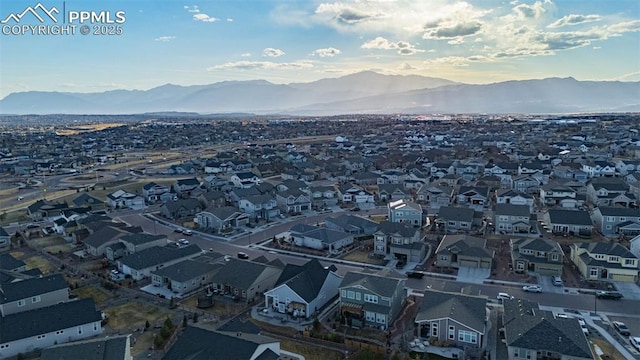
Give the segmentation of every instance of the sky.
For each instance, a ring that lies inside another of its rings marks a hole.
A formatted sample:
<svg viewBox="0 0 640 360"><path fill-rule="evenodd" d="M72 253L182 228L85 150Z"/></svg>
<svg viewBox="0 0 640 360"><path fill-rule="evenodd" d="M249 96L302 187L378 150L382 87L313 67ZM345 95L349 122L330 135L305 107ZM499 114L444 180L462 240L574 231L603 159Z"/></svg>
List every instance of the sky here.
<svg viewBox="0 0 640 360"><path fill-rule="evenodd" d="M118 89L148 89L166 84L191 85L209 84L222 81L263 79L276 83L307 82L369 70L385 74L431 76L465 83L482 84L511 80L536 79L551 77L573 77L579 80L640 81L640 0L539 0L535 1L453 0L209 0L205 1L143 0L40 0L40 20L24 9L37 7L37 0L1 0L0 7L1 32L0 37L0 99L17 91L100 92ZM51 31L56 26L75 26L75 34L31 34L26 25L43 25ZM97 17L81 22L71 17L91 13ZM81 25L89 25L90 34L80 34ZM97 35L93 31L104 31L112 35ZM48 19L42 9L48 10L53 16Z"/></svg>

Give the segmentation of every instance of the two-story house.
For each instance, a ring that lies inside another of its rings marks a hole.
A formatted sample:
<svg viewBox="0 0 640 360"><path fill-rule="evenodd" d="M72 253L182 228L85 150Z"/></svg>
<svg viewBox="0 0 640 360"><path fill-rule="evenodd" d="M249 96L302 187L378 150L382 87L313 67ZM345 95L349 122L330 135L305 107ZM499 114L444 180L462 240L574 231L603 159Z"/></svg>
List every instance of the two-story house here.
<svg viewBox="0 0 640 360"><path fill-rule="evenodd" d="M488 329L489 312L487 308L487 297L476 296L429 290L425 290L424 298L414 320L418 337L450 343L454 346L465 350L466 354L479 354L486 346L486 337Z"/></svg>
<svg viewBox="0 0 640 360"><path fill-rule="evenodd" d="M385 276L381 274L368 274L356 272L347 272L339 285L340 297L340 311L346 325L354 328L373 327L380 329L386 329L392 325L406 301L405 279L399 279Z"/></svg>
<svg viewBox="0 0 640 360"><path fill-rule="evenodd" d="M258 184L262 182L259 176L254 173L250 171L245 171L243 172L239 172L231 176L230 180L233 182L234 186L241 188L248 188Z"/></svg>
<svg viewBox="0 0 640 360"><path fill-rule="evenodd" d="M539 193L540 183L541 182L531 175L520 175L513 178L512 181L513 190L523 193L528 194L535 194Z"/></svg>
<svg viewBox="0 0 640 360"><path fill-rule="evenodd" d="M587 200L592 204L598 206L610 206L617 205L613 200L619 195L623 195L629 191L629 185L621 178L615 178L601 177L592 179L587 184L586 190ZM628 207L628 203L623 205Z"/></svg>
<svg viewBox="0 0 640 360"><path fill-rule="evenodd" d="M366 203L374 203L374 195L357 185L353 184L345 184L337 188L338 196L340 202L347 203L354 203L358 205Z"/></svg>
<svg viewBox="0 0 640 360"><path fill-rule="evenodd" d="M395 201L389 202L387 206L389 221L405 223L418 227L423 226L425 220L422 208L419 204L403 199Z"/></svg>
<svg viewBox="0 0 640 360"><path fill-rule="evenodd" d="M467 235L455 235L447 234L442 239L435 252L436 258L435 265L441 267L449 267L458 268L463 267L491 269L493 258L495 255L495 251L487 249L486 244L486 239Z"/></svg>
<svg viewBox="0 0 640 360"><path fill-rule="evenodd" d="M543 185L540 189L540 201L545 205L551 207L557 206L565 208L577 208L578 206L577 193L573 188L555 183L550 183Z"/></svg>
<svg viewBox="0 0 640 360"><path fill-rule="evenodd" d="M62 274L54 274L42 277L36 277L13 282L0 285L0 315L3 316L20 312L27 311L56 304L60 302L65 302L69 300L69 288Z"/></svg>
<svg viewBox="0 0 640 360"><path fill-rule="evenodd" d="M194 222L198 224L199 227L205 230L213 230L221 232L230 231L234 228L247 224L249 220L249 215L242 212L237 208L230 206L224 206L222 207L209 207L203 211L198 213L195 215Z"/></svg>
<svg viewBox="0 0 640 360"><path fill-rule="evenodd" d="M142 186L143 197L146 201L151 202L155 202L160 200L160 195L170 192L170 188L165 185L161 185L154 182L150 182Z"/></svg>
<svg viewBox="0 0 640 360"><path fill-rule="evenodd" d="M534 199L532 195L527 194L513 190L509 189L497 189L496 192L496 204L503 204L524 205L529 206L529 211L533 213L534 207Z"/></svg>
<svg viewBox="0 0 640 360"><path fill-rule="evenodd" d="M626 248L618 243L602 242L583 242L581 243L575 243L570 245L571 253L570 258L585 279L592 280L606 279L614 281L638 282L639 265L638 258Z"/></svg>
<svg viewBox="0 0 640 360"><path fill-rule="evenodd" d="M287 264L275 284L274 288L265 292L265 307L272 309L277 312L290 315L295 318L309 318L315 314L320 310L332 299L338 294L338 287L343 278L334 271L335 267L324 267L316 258L302 265Z"/></svg>
<svg viewBox="0 0 640 360"><path fill-rule="evenodd" d="M494 211L494 215L495 233L529 233L532 228L530 221L530 207L526 205L504 204L496 204Z"/></svg>
<svg viewBox="0 0 640 360"><path fill-rule="evenodd" d="M238 206L240 210L255 219L264 219L269 220L278 217L280 213L276 199L271 195L261 194L259 195L252 195L242 198L238 202Z"/></svg>
<svg viewBox="0 0 640 360"><path fill-rule="evenodd" d="M550 239L536 238L526 239L521 238L510 240L511 257L513 271L520 273L529 272L534 272L540 275L553 275L562 276L564 253L557 242Z"/></svg>
<svg viewBox="0 0 640 360"><path fill-rule="evenodd" d="M311 202L309 194L297 189L291 189L283 191L276 193L276 200L278 205L280 209L283 213L300 213L311 209Z"/></svg>
<svg viewBox="0 0 640 360"><path fill-rule="evenodd" d="M290 230L292 240L295 245L318 250L325 250L332 254L338 252L343 248L353 243L353 235L351 234L329 229L330 228L313 226L302 224L295 224Z"/></svg>
<svg viewBox="0 0 640 360"><path fill-rule="evenodd" d="M479 224L476 221L475 211L472 208L464 207L445 206L440 208L436 220L436 225L441 228L446 232L452 232L461 230L464 231L470 231L474 226Z"/></svg>
<svg viewBox="0 0 640 360"><path fill-rule="evenodd" d="M587 211L579 210L552 209L543 214L543 222L550 228L553 233L560 234L591 236L593 229L592 221L590 215Z"/></svg>
<svg viewBox="0 0 640 360"><path fill-rule="evenodd" d="M615 236L619 234L627 235L631 235L631 236L640 234L640 209L636 208L615 207L605 206L599 206L593 210L592 217L596 227L604 236Z"/></svg>
<svg viewBox="0 0 640 360"><path fill-rule="evenodd" d="M481 211L488 206L490 201L489 192L489 187L483 187L461 186L458 192L457 196L457 200L459 204L465 204L471 208L475 210Z"/></svg>
<svg viewBox="0 0 640 360"><path fill-rule="evenodd" d="M445 186L438 186L430 185L424 184L426 185L421 186L416 193L416 201L420 204L428 204L429 208L434 209L438 209L443 206L449 206L453 198L454 192L453 188Z"/></svg>
<svg viewBox="0 0 640 360"><path fill-rule="evenodd" d="M417 262L421 261L425 254L426 247L425 243L421 241L420 234L420 230L405 223L396 223L388 221L384 221L378 224L377 230L374 234L374 254L385 256L388 254L392 254L394 258L398 259L404 262Z"/></svg>

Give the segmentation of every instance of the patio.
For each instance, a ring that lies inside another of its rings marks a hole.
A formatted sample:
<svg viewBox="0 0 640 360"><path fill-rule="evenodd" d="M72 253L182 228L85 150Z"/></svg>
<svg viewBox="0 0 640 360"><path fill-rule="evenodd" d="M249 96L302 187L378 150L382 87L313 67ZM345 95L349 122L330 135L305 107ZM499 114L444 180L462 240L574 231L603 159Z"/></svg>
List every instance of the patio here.
<svg viewBox="0 0 640 360"><path fill-rule="evenodd" d="M464 354L464 350L458 348L452 347L438 347L430 345L428 340L421 338L416 338L409 342L409 347L411 351L418 352L434 354L451 359L459 359L463 358Z"/></svg>

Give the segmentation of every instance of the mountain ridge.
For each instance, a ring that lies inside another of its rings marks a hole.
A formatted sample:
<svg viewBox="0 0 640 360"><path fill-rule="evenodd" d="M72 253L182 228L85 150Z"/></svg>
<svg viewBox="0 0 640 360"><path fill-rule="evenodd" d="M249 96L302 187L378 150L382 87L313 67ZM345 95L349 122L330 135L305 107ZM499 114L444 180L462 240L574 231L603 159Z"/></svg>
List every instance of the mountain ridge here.
<svg viewBox="0 0 640 360"><path fill-rule="evenodd" d="M327 78L309 82L277 84L265 80L223 81L205 85L183 86L169 83L145 90L130 90L120 89L89 93L32 91L12 93L0 100L0 114L125 114L171 112L281 114L301 115L331 115L351 113L421 113L430 112L453 113L537 113L596 112L640 111L640 82L600 81L579 81L572 77L558 77L524 80L511 80L486 84L464 84L445 79L415 75L383 75L369 70L336 78Z"/></svg>

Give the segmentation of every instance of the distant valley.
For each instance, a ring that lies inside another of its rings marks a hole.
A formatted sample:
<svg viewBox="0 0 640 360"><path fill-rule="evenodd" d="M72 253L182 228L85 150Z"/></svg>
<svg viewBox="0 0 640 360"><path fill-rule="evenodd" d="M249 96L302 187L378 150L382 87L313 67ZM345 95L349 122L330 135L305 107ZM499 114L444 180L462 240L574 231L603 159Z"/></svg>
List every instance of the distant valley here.
<svg viewBox="0 0 640 360"><path fill-rule="evenodd" d="M640 82L595 81L578 81L572 78L551 78L536 80L510 81L479 85L460 84L444 79L412 75L408 76L384 75L368 71L336 78L330 78L304 83L276 84L263 80L241 81L226 81L205 85L183 86L169 84L146 90L118 90L96 93L47 92L35 91L13 93L0 100L0 114L130 114L156 112L233 113L312 115L318 116L357 113L381 114L390 113L529 113L632 112L640 111Z"/></svg>

